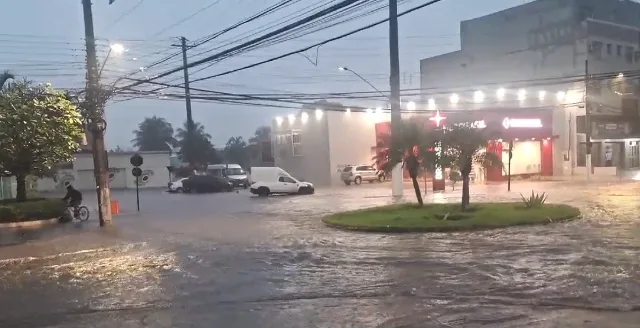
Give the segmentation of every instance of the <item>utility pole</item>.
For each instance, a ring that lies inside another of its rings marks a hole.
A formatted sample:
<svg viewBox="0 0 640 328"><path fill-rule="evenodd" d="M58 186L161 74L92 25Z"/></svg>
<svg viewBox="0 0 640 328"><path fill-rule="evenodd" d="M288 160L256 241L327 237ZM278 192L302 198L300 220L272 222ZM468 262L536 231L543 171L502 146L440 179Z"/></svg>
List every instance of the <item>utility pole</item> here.
<svg viewBox="0 0 640 328"><path fill-rule="evenodd" d="M391 131L392 135L399 133L401 120L400 95L400 78L399 55L397 7L397 0L389 0L389 36L390 58L390 89ZM401 197L403 194L403 173L401 164L397 164L392 171L392 197Z"/></svg>
<svg viewBox="0 0 640 328"><path fill-rule="evenodd" d="M182 51L183 63L185 98L186 105L187 123L187 132L185 148L187 148L187 160L192 168L194 167L195 163L194 163L192 154L193 150L192 148L193 142L194 124L192 116L192 111L190 93L190 85L188 68L187 51L189 48L187 45L187 40L185 37L181 37L181 45L172 45L181 47Z"/></svg>
<svg viewBox="0 0 640 328"><path fill-rule="evenodd" d="M98 205L98 213L100 226L106 226L112 224L112 218L110 206L110 195L108 185L108 161L104 141L104 134L106 127L106 122L103 117L104 103L102 100L102 93L100 89L95 39L93 26L92 7L91 0L82 0L85 29L86 53L87 76L85 110L86 114L87 125L92 137L92 148Z"/></svg>
<svg viewBox="0 0 640 328"><path fill-rule="evenodd" d="M592 165L591 158L591 150L592 146L591 139L591 133L592 127L590 115L591 108L588 93L590 86L590 78L589 71L588 58L585 62L585 89L584 93L585 113L585 121L586 129L585 133L586 137L586 161L587 181L591 180Z"/></svg>

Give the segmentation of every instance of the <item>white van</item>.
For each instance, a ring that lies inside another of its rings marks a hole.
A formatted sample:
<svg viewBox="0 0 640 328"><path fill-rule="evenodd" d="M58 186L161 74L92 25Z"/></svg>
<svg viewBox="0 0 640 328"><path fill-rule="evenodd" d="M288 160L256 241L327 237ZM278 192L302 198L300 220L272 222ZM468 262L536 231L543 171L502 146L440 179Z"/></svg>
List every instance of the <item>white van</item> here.
<svg viewBox="0 0 640 328"><path fill-rule="evenodd" d="M248 188L249 184L249 181L247 177L247 173L243 170L241 166L237 164L215 164L207 166L207 174L210 175L227 178L236 187L241 187Z"/></svg>
<svg viewBox="0 0 640 328"><path fill-rule="evenodd" d="M306 182L302 182L291 176L290 174L278 167L251 167L251 186L250 193L262 196L267 196L271 194L312 194L316 191L312 183Z"/></svg>

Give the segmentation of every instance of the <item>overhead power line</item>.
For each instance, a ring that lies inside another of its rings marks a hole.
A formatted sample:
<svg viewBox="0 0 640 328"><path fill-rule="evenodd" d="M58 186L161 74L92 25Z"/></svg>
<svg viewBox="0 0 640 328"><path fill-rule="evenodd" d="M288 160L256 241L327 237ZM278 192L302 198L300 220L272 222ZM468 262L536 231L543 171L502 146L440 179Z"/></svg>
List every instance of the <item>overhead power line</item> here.
<svg viewBox="0 0 640 328"><path fill-rule="evenodd" d="M297 21L271 32L267 33L262 36L246 42L242 44L216 54L190 63L157 75L144 81L149 81L156 80L191 67L197 66L211 61L231 53L238 50L262 41L294 28L322 17L329 14L334 11L346 7L360 0L344 0L330 7ZM135 86L145 83L146 82L137 82L124 88L129 88ZM435 3L442 0L436 0Z"/></svg>
<svg viewBox="0 0 640 328"><path fill-rule="evenodd" d="M319 42L310 46L275 57L256 63L236 69L213 75L193 80L192 82L196 82L230 74L262 65L300 53L329 43L335 41L345 38L349 36L374 27L384 23L388 22L389 18L386 18L379 21L351 31L327 40ZM423 4L404 11L399 13L397 17L400 17L433 4L440 2L441 0L432 0Z"/></svg>

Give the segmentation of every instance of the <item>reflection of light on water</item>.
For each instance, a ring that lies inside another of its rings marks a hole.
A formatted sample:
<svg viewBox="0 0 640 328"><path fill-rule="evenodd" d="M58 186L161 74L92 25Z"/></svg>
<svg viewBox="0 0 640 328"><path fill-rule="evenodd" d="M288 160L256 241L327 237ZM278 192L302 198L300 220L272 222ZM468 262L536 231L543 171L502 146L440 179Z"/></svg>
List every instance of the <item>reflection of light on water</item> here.
<svg viewBox="0 0 640 328"><path fill-rule="evenodd" d="M434 193L432 197L432 199L433 203L437 203L441 204L444 203L448 203L448 201L444 193Z"/></svg>
<svg viewBox="0 0 640 328"><path fill-rule="evenodd" d="M170 274L180 272L178 261L174 253L162 253L150 248L143 243L60 254L51 256L14 259L9 262L0 262L0 276L6 284L7 278L14 277L12 284L21 285L23 279L29 277L37 279L43 282L52 282L64 289L76 290L86 295L70 302L85 305L94 310L112 310L155 307L166 307L170 296L165 288L166 280ZM21 279L17 273L23 274ZM13 265L3 265L9 263Z"/></svg>

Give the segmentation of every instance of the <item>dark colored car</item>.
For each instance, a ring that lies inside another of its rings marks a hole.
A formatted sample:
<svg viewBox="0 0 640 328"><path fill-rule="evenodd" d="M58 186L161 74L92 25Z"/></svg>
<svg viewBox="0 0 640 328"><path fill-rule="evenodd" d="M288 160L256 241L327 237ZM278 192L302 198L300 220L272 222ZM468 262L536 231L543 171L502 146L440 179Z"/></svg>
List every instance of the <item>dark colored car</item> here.
<svg viewBox="0 0 640 328"><path fill-rule="evenodd" d="M199 193L213 192L230 191L235 190L233 185L227 178L208 175L196 175L188 178L182 181L183 188L184 192L188 193L192 192Z"/></svg>

